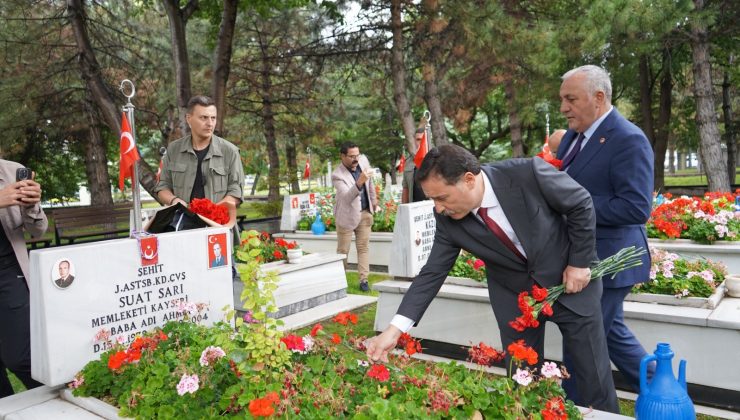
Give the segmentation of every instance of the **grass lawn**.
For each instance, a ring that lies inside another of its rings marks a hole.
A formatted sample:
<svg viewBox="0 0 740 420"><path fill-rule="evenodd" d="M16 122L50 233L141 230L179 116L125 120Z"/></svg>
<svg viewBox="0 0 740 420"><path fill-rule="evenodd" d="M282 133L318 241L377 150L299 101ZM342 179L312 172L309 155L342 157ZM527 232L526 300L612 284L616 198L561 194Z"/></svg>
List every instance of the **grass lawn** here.
<svg viewBox="0 0 740 420"><path fill-rule="evenodd" d="M674 175L665 174L665 186L690 186L707 185L708 183L706 175L697 173L696 169L688 169L679 171ZM739 176L737 180L740 180Z"/></svg>

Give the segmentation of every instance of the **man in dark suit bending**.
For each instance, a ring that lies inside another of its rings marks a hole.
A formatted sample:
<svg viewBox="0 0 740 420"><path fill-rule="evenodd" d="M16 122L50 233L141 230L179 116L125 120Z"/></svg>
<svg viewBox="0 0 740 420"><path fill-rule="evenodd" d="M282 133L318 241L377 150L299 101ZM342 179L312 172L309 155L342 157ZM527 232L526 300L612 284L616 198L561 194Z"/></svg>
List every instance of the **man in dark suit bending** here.
<svg viewBox="0 0 740 420"><path fill-rule="evenodd" d="M389 327L381 334L368 341L367 355L372 361L387 360L387 352L394 347L399 336L421 320L423 314L443 284L462 248L486 262L489 296L498 325L504 349L515 340L522 339L542 356L544 347L544 323L519 333L508 324L520 314L517 304L518 293L530 290L534 284L545 288L564 283L567 291L554 305L551 320L559 326L566 347L570 349L574 362L571 374L577 377L583 404L605 411L619 412L610 368L600 309L601 281L589 281L591 262L596 259L594 230L595 220L592 201L587 191L562 172L540 159L517 159L481 166L476 158L463 148L452 145L444 145L430 150L415 176L426 196L435 203L436 230L433 247L427 263L412 283Z"/></svg>

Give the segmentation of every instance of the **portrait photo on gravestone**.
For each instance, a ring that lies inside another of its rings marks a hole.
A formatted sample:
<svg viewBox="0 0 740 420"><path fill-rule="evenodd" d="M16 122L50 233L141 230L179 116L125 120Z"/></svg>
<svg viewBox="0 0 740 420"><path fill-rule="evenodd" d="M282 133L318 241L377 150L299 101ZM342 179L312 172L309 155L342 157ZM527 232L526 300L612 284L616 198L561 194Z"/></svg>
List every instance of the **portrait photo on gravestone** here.
<svg viewBox="0 0 740 420"><path fill-rule="evenodd" d="M217 234L208 235L207 242L209 261L209 268L216 268L225 267L228 265L227 242L226 234L221 233Z"/></svg>
<svg viewBox="0 0 740 420"><path fill-rule="evenodd" d="M75 279L75 269L73 264L69 258L62 258L55 263L51 273L51 280L59 289L65 289L71 285Z"/></svg>

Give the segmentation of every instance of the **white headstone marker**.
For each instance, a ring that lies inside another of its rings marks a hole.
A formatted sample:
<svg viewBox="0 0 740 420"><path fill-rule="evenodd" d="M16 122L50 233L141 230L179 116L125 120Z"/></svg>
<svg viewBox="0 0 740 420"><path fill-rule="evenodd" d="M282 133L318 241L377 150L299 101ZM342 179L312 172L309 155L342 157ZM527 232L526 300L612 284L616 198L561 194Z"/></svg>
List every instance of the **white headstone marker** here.
<svg viewBox="0 0 740 420"><path fill-rule="evenodd" d="M393 232L392 251L389 267L389 274L398 277L410 278L415 277L426 263L433 243L436 226L433 210L433 202L429 200L399 205Z"/></svg>
<svg viewBox="0 0 740 420"><path fill-rule="evenodd" d="M209 325L225 319L224 307L233 307L233 289L231 265L231 236L229 228L207 228L168 233L142 239L141 244L135 239L121 239L31 251L31 278L30 282L32 377L47 385L54 386L70 381L87 362L98 358L108 345L94 339L99 332L106 331L115 339L121 337L125 344L132 341L137 335L183 316L177 309L179 302L206 303L208 308L198 315L202 323ZM223 250L226 262L222 267L214 263L214 246L216 242L224 244ZM74 279L66 277L67 269Z"/></svg>
<svg viewBox="0 0 740 420"><path fill-rule="evenodd" d="M319 194L313 193L303 193L305 194L284 195L284 200L280 228L281 231L292 231L296 230L298 221L304 217L315 215Z"/></svg>

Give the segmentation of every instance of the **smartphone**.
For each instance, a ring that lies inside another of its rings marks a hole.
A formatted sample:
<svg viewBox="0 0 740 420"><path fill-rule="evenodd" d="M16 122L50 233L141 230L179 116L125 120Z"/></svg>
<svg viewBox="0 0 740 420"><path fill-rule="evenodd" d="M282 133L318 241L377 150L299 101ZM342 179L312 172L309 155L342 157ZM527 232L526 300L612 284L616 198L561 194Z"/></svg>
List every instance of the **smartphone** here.
<svg viewBox="0 0 740 420"><path fill-rule="evenodd" d="M32 179L33 175L33 174L32 170L28 168L22 167L23 168L18 168L16 172L16 181L28 180Z"/></svg>

